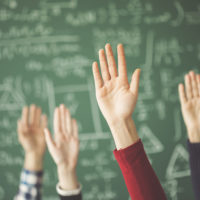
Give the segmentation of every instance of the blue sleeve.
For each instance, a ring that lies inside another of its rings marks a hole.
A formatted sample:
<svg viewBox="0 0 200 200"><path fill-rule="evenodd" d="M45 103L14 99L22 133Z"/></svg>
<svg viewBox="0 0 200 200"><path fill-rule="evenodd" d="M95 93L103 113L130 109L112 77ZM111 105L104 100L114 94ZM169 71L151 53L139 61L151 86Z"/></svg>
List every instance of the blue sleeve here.
<svg viewBox="0 0 200 200"><path fill-rule="evenodd" d="M18 193L15 197L14 200L41 200L41 194L42 182L43 172L41 171L36 172L23 169L21 175L19 188Z"/></svg>

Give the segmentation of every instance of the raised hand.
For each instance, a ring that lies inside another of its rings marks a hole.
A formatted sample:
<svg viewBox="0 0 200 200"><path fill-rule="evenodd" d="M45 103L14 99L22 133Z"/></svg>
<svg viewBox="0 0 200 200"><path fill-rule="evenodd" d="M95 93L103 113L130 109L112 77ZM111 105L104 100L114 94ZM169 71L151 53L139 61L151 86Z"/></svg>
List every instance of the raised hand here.
<svg viewBox="0 0 200 200"><path fill-rule="evenodd" d="M49 130L45 128L45 133L47 145L50 153L58 168L58 174L60 185L62 188L68 190L75 189L79 186L78 185L76 174L76 168L78 160L79 148L78 128L77 125L76 120L71 118L69 110L63 105L60 105L60 107L56 108L54 114L54 139L53 139Z"/></svg>
<svg viewBox="0 0 200 200"><path fill-rule="evenodd" d="M181 108L185 124L187 129L188 135L190 142L194 143L196 142L200 142L200 75L195 74L192 70L189 73L185 75L185 88L183 84L179 84L179 95L181 104Z"/></svg>
<svg viewBox="0 0 200 200"><path fill-rule="evenodd" d="M117 148L123 148L131 144L132 142L137 140L138 138L135 127L132 120L132 115L137 102L138 94L139 83L140 69L136 69L132 76L132 79L130 83L128 81L126 65L125 56L124 50L122 44L119 44L117 48L118 56L118 71L113 53L110 44L105 45L106 53L106 57L103 48L99 52L99 57L101 70L101 74L100 74L97 62L93 62L93 74L95 82L96 92L97 101L101 111L107 121L113 135ZM129 137L127 135L127 140L131 138L131 142L124 141L125 138L120 138L116 135L121 135L125 132L129 132ZM124 126L125 131L121 129L122 134L117 131L118 128Z"/></svg>
<svg viewBox="0 0 200 200"><path fill-rule="evenodd" d="M116 119L117 120L122 118L125 119L131 117L133 112L136 105L138 95L139 77L140 70L138 69L133 73L132 80L130 84L129 84L127 75L126 64L123 46L120 44L117 49L118 53L118 73L112 50L110 44L106 44L106 49L107 61L103 48L99 52L100 68L101 66L102 78L99 71L97 62L93 62L93 72L95 81L96 91L97 100L100 108L104 116L109 123Z"/></svg>
<svg viewBox="0 0 200 200"><path fill-rule="evenodd" d="M45 152L46 144L44 134L44 128L46 128L47 124L47 117L41 113L41 109L35 105L31 105L30 107L24 107L22 113L21 119L18 120L18 137L19 141L23 148L25 152L25 162L24 166L26 169L33 170L40 170L42 167L42 162L43 156Z"/></svg>

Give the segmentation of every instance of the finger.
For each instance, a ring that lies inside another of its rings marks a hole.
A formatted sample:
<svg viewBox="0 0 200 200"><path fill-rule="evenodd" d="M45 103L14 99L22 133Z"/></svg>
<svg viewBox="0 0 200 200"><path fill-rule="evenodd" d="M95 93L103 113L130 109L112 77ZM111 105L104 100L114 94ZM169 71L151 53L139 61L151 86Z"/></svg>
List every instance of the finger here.
<svg viewBox="0 0 200 200"><path fill-rule="evenodd" d="M193 97L198 97L199 95L197 82L195 73L192 71L189 73L190 77L192 86L192 89Z"/></svg>
<svg viewBox="0 0 200 200"><path fill-rule="evenodd" d="M33 103L30 107L29 120L29 124L31 125L35 125L35 120L36 116L35 118L36 114L36 107Z"/></svg>
<svg viewBox="0 0 200 200"><path fill-rule="evenodd" d="M138 95L139 84L140 74L141 70L140 69L136 69L133 74L132 77L132 79L130 85L130 89L133 93Z"/></svg>
<svg viewBox="0 0 200 200"><path fill-rule="evenodd" d="M187 98L185 92L184 85L183 84L179 84L178 91L179 89L179 97L181 104L182 105L183 105L187 102Z"/></svg>
<svg viewBox="0 0 200 200"><path fill-rule="evenodd" d="M118 58L118 69L119 77L124 78L122 79L128 80L127 75L126 63L124 49L122 44L120 44L117 46Z"/></svg>
<svg viewBox="0 0 200 200"><path fill-rule="evenodd" d="M197 82L198 88L198 92L200 97L200 75L196 75Z"/></svg>
<svg viewBox="0 0 200 200"><path fill-rule="evenodd" d="M55 108L54 115L54 133L62 132L61 131L61 129L60 124L61 126L60 113L59 108Z"/></svg>
<svg viewBox="0 0 200 200"><path fill-rule="evenodd" d="M46 115L44 113L41 117L41 122L40 122L42 129L47 128L48 120Z"/></svg>
<svg viewBox="0 0 200 200"><path fill-rule="evenodd" d="M40 126L41 116L41 108L37 107L39 108L36 108L35 120L35 124L36 126Z"/></svg>
<svg viewBox="0 0 200 200"><path fill-rule="evenodd" d="M78 139L78 127L77 123L75 119L72 119L73 131L73 136Z"/></svg>
<svg viewBox="0 0 200 200"><path fill-rule="evenodd" d="M101 70L102 77L104 81L105 82L109 80L110 80L111 77L110 76L109 69L108 71L108 66L104 51L102 48L100 51L99 49L99 58Z"/></svg>
<svg viewBox="0 0 200 200"><path fill-rule="evenodd" d="M29 110L27 106L25 106L22 111L22 119L21 117L22 123L27 126L28 126L29 123L27 122L29 121L28 118Z"/></svg>
<svg viewBox="0 0 200 200"><path fill-rule="evenodd" d="M188 101L190 98L191 100L193 96L192 91L192 87L190 77L187 73L187 75L185 75L185 82L186 94Z"/></svg>
<svg viewBox="0 0 200 200"><path fill-rule="evenodd" d="M46 143L50 153L56 148L56 145L49 130L46 128L44 130Z"/></svg>
<svg viewBox="0 0 200 200"><path fill-rule="evenodd" d="M72 125L72 121L70 113L68 109L66 109L66 118L67 130L67 134L71 134L70 135L72 134L72 129L73 131L72 127L73 129Z"/></svg>
<svg viewBox="0 0 200 200"><path fill-rule="evenodd" d="M61 106L60 104L60 109L61 123L61 128L63 133L66 133L67 130L66 125L66 109L63 103Z"/></svg>
<svg viewBox="0 0 200 200"><path fill-rule="evenodd" d="M96 89L101 88L103 85L103 81L100 74L97 62L94 62L93 65L93 73L95 84Z"/></svg>
<svg viewBox="0 0 200 200"><path fill-rule="evenodd" d="M110 44L106 44L105 48L106 50L106 55L108 63L110 75L112 77L117 77L117 68L115 60L113 53L112 48Z"/></svg>

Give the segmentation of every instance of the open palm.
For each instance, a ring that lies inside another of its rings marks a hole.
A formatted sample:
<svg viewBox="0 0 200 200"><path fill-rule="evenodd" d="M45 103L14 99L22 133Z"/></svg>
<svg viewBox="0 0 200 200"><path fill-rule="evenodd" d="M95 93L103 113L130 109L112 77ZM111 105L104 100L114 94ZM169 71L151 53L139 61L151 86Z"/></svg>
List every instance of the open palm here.
<svg viewBox="0 0 200 200"><path fill-rule="evenodd" d="M19 141L23 147L26 153L31 153L33 152L38 154L39 155L43 155L45 151L46 145L45 139L43 131L47 124L47 119L45 115L41 115L41 110L40 108L35 106L36 105L31 105L30 108L26 107L24 107L22 112L22 116L20 120L18 120L18 135Z"/></svg>
<svg viewBox="0 0 200 200"><path fill-rule="evenodd" d="M184 118L186 123L188 127L200 126L200 97L196 97L186 103L183 107Z"/></svg>
<svg viewBox="0 0 200 200"><path fill-rule="evenodd" d="M93 62L93 72L95 81L96 91L96 95L99 106L104 116L108 122L115 120L114 118L120 118L125 119L131 116L133 112L136 105L138 95L139 79L140 70L138 68L133 74L132 79L130 84L128 83L126 64L123 46L118 44L118 72L116 65L113 53L110 44L106 44L106 50L107 60L103 49L99 51L99 57L102 77L101 77L98 66L97 62Z"/></svg>
<svg viewBox="0 0 200 200"><path fill-rule="evenodd" d="M75 119L71 119L71 117L68 109L66 109L64 105L60 105L60 107L55 109L54 116L54 140L51 135L51 134L48 129L45 130L46 140L49 151L54 160L57 165L66 165L69 169L73 169L76 167L78 159L79 148L78 129Z"/></svg>
<svg viewBox="0 0 200 200"><path fill-rule="evenodd" d="M179 84L179 93L181 104L182 112L184 120L184 121L189 132L194 130L199 132L200 134L200 76L191 71L190 73L185 76L185 89L183 84Z"/></svg>

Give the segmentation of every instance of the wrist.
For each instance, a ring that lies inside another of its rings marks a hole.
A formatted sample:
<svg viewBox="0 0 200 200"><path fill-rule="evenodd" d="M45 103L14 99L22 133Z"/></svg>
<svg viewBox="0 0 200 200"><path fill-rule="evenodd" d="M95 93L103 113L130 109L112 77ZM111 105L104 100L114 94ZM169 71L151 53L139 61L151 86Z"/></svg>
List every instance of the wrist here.
<svg viewBox="0 0 200 200"><path fill-rule="evenodd" d="M187 128L188 136L190 142L193 143L200 143L200 132L199 128L192 127L194 128Z"/></svg>
<svg viewBox="0 0 200 200"><path fill-rule="evenodd" d="M73 190L78 188L79 186L79 184L77 178L76 172L76 168L69 168L67 165L63 164L62 165L58 165L57 168L59 182L59 186L64 190Z"/></svg>
<svg viewBox="0 0 200 200"><path fill-rule="evenodd" d="M71 174L76 173L76 168L75 167L71 168L73 167L69 167L69 165L65 163L59 163L61 164L57 164L57 170L63 173L67 174Z"/></svg>
<svg viewBox="0 0 200 200"><path fill-rule="evenodd" d="M113 120L109 122L108 123L109 126L113 136L116 146L117 150L126 148L126 147L130 146L135 143L139 140L139 135L138 137L137 131L133 120L130 116L129 118L123 119L122 118Z"/></svg>
<svg viewBox="0 0 200 200"><path fill-rule="evenodd" d="M39 171L43 170L43 155L37 154L39 153L31 152L27 152L25 153L24 168L31 171Z"/></svg>

